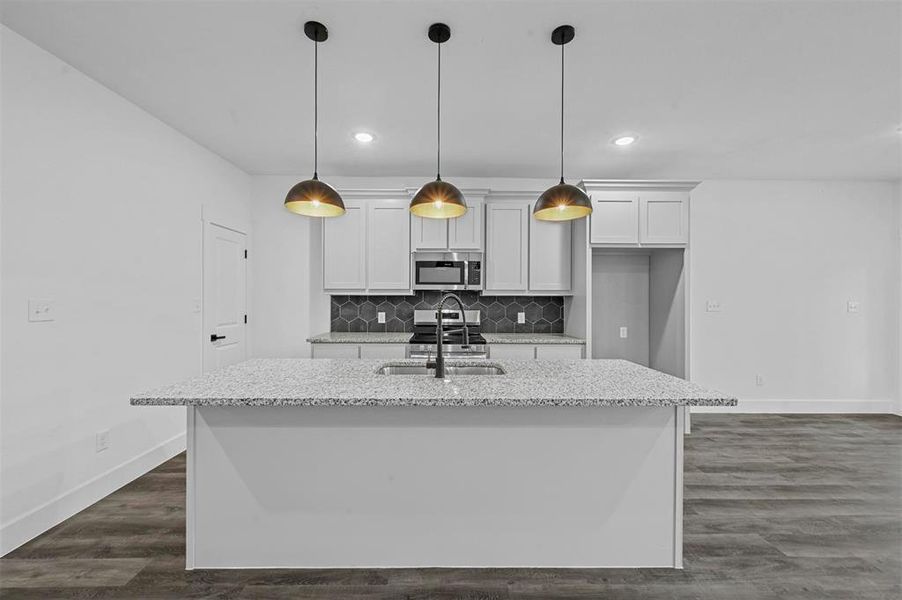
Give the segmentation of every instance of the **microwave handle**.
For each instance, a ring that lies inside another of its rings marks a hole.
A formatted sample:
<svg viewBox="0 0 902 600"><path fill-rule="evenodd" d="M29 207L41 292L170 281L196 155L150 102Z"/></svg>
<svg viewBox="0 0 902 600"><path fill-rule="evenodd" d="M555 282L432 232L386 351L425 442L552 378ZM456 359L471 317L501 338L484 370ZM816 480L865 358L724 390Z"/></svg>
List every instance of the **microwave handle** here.
<svg viewBox="0 0 902 600"><path fill-rule="evenodd" d="M469 260L465 259L463 262L464 267L463 270L464 274L463 281L463 288L468 291L469 287ZM466 317L467 316L463 315L463 321L466 322Z"/></svg>

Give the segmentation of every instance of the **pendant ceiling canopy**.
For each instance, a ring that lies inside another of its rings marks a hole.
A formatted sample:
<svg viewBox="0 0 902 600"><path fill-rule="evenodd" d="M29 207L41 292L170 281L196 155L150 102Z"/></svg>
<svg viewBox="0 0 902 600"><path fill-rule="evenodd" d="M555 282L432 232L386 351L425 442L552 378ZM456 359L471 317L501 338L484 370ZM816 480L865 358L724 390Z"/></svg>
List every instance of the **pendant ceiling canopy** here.
<svg viewBox="0 0 902 600"><path fill-rule="evenodd" d="M437 50L437 175L435 180L422 186L414 196L410 204L410 212L417 216L436 219L445 219L458 217L466 213L467 205L463 195L457 187L441 179L440 172L441 126L441 44L448 41L451 35L450 27L443 23L435 23L428 29L428 38L437 45Z"/></svg>
<svg viewBox="0 0 902 600"><path fill-rule="evenodd" d="M317 171L318 165L318 45L328 39L328 29L322 24L315 21L307 21L304 26L304 31L307 37L314 42L314 93L315 97L314 108L314 171L312 179L302 181L291 188L286 197L284 203L286 209L297 214L315 217L333 217L345 214L345 208L340 195L333 187L319 180Z"/></svg>
<svg viewBox="0 0 902 600"><path fill-rule="evenodd" d="M587 217L592 211L591 201L585 192L578 187L565 183L564 176L564 46L575 38L575 29L569 25L561 25L552 32L551 39L552 43L561 47L561 118L560 145L561 175L559 184L547 189L539 198L534 207L533 214L536 219L551 221L567 221Z"/></svg>

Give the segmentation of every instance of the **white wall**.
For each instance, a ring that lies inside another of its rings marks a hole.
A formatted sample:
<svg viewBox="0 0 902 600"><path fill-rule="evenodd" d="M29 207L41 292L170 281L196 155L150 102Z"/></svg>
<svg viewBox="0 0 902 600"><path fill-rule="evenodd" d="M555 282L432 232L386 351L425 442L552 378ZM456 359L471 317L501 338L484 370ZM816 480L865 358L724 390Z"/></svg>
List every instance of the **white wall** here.
<svg viewBox="0 0 902 600"><path fill-rule="evenodd" d="M231 223L249 225L248 199L250 179L247 175L5 27L2 31L2 347L2 400L0 404L1 554L80 510L184 447L184 409L128 406L130 394L201 372L201 315L193 310L201 295L201 212L218 215ZM27 298L55 299L56 320L44 323L27 323ZM95 453L95 433L110 430L110 449Z"/></svg>
<svg viewBox="0 0 902 600"><path fill-rule="evenodd" d="M741 399L740 410L832 410L889 412L899 391L899 199L896 185L887 182L705 181L691 195L691 290L690 375L694 381L733 393ZM706 300L720 301L722 312L706 312ZM848 300L860 301L860 313L847 313ZM755 385L757 373L765 378L762 386Z"/></svg>
<svg viewBox="0 0 902 600"><path fill-rule="evenodd" d="M898 229L897 231L900 249L899 254L899 268L897 272L899 291L899 336L897 349L899 358L898 367L898 378L897 401L895 409L896 414L902 415L902 181L896 183L896 198L898 221Z"/></svg>
<svg viewBox="0 0 902 600"><path fill-rule="evenodd" d="M310 288L310 242L311 228L318 225L317 220L291 213L284 208L283 203L288 190L301 179L282 176L261 176L252 178L252 242L249 257L251 308L249 313L250 357L310 357L309 346L305 340L309 336ZM326 324L324 332L330 327Z"/></svg>

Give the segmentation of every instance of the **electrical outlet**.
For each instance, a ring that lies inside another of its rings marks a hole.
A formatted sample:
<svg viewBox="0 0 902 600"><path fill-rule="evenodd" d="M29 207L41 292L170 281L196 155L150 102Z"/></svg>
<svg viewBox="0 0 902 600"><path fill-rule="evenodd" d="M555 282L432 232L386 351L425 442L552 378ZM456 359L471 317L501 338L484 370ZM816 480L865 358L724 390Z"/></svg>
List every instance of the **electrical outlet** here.
<svg viewBox="0 0 902 600"><path fill-rule="evenodd" d="M860 302L853 300L849 300L847 304L847 313L856 313L860 312Z"/></svg>
<svg viewBox="0 0 902 600"><path fill-rule="evenodd" d="M764 376L760 374L757 374L755 378L756 385L759 386L764 386L765 383Z"/></svg>
<svg viewBox="0 0 902 600"><path fill-rule="evenodd" d="M109 448L110 444L110 431L109 429L97 432L95 438L95 449L97 453L103 452Z"/></svg>
<svg viewBox="0 0 902 600"><path fill-rule="evenodd" d="M619 337L622 339L627 339L628 337L628 327L624 326L619 328Z"/></svg>
<svg viewBox="0 0 902 600"><path fill-rule="evenodd" d="M386 323L386 317L385 312L377 312L377 322L382 324Z"/></svg>
<svg viewBox="0 0 902 600"><path fill-rule="evenodd" d="M46 322L55 320L55 301L51 299L38 299L30 298L28 301L28 322Z"/></svg>
<svg viewBox="0 0 902 600"><path fill-rule="evenodd" d="M518 312L517 315L517 323L520 324L525 324L526 320L525 319L525 312Z"/></svg>
<svg viewBox="0 0 902 600"><path fill-rule="evenodd" d="M199 298L195 297L192 301L192 312L195 313L201 313L202 311L202 302L201 298Z"/></svg>
<svg viewBox="0 0 902 600"><path fill-rule="evenodd" d="M715 300L708 300L706 303L706 312L721 312L721 305L719 301Z"/></svg>

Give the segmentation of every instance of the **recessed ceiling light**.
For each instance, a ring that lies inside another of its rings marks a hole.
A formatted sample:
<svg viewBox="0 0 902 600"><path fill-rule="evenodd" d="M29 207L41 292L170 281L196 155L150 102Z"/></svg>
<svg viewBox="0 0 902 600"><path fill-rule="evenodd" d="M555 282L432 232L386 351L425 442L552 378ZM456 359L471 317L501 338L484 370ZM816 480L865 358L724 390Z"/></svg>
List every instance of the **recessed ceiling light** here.
<svg viewBox="0 0 902 600"><path fill-rule="evenodd" d="M637 141L638 137L634 135L625 135L617 137L613 140L613 144L619 146L627 146L632 144Z"/></svg>
<svg viewBox="0 0 902 600"><path fill-rule="evenodd" d="M373 141L374 137L373 135L367 132L358 132L353 135L357 141L363 143L369 143Z"/></svg>

